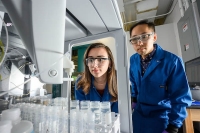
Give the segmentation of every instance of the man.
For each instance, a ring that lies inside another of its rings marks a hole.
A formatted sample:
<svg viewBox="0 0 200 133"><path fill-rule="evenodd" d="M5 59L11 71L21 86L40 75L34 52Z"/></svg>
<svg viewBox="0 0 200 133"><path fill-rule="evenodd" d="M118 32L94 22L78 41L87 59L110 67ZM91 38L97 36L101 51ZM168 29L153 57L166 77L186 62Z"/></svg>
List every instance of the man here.
<svg viewBox="0 0 200 133"><path fill-rule="evenodd" d="M181 127L183 120L187 117L186 107L191 105L191 95L188 84L187 78L184 70L184 66L182 60L177 56L173 54L162 49L159 45L153 43L157 40L157 36L155 32L155 27L153 23L144 20L137 23L130 29L130 42L137 53L131 56L130 61L130 78L132 90L132 97L134 110L132 118L133 120L133 129L134 133L177 133L179 128Z"/></svg>

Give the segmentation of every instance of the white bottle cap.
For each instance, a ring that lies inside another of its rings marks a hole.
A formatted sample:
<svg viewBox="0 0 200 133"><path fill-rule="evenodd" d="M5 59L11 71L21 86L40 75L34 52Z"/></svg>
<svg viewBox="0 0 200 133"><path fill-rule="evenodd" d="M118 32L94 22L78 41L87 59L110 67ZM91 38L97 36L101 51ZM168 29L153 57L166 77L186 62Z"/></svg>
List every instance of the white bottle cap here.
<svg viewBox="0 0 200 133"><path fill-rule="evenodd" d="M19 120L20 116L21 113L19 108L11 108L13 109L9 109L2 111L2 118L0 119L4 120L8 120L15 121Z"/></svg>
<svg viewBox="0 0 200 133"><path fill-rule="evenodd" d="M7 120L3 121L0 121L0 129L1 133L11 133L12 123L11 121Z"/></svg>
<svg viewBox="0 0 200 133"><path fill-rule="evenodd" d="M22 121L16 125L12 128L11 133L32 133L33 129L33 124L29 121L24 120Z"/></svg>

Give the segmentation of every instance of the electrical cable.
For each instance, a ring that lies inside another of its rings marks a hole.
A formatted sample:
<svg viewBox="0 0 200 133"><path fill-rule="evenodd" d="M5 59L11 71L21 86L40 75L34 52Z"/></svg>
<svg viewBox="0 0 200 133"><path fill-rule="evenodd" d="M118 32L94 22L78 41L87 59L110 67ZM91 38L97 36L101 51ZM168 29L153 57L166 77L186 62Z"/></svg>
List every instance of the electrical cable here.
<svg viewBox="0 0 200 133"><path fill-rule="evenodd" d="M16 86L18 86L12 82L9 83L11 83ZM18 89L23 90L22 88L17 87Z"/></svg>
<svg viewBox="0 0 200 133"><path fill-rule="evenodd" d="M36 91L38 90L31 90L33 91L29 91L29 93L28 93L26 94L22 94L23 96L28 95L31 93L30 92ZM11 83L17 87L18 89L22 90L24 89L19 88L17 85L12 82L9 83ZM12 92L11 91L11 93L12 93Z"/></svg>

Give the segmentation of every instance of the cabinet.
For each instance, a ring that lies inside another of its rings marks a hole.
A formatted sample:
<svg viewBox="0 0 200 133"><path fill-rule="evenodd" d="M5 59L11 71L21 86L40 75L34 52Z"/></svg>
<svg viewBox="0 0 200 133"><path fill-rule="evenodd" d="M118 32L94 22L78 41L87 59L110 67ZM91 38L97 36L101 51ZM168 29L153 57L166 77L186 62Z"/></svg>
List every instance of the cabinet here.
<svg viewBox="0 0 200 133"><path fill-rule="evenodd" d="M190 60L200 56L200 26L199 11L198 6L200 5L200 1L196 1L196 2L191 3L189 7L186 11L184 15L179 21L177 24L179 34L181 49L182 55L184 62L186 62Z"/></svg>

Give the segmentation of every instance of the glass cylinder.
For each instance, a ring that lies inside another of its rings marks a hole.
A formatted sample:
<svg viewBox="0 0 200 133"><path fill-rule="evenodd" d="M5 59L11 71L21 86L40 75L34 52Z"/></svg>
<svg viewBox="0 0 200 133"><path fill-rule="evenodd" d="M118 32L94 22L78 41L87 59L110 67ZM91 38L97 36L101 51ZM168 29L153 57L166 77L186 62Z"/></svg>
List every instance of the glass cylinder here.
<svg viewBox="0 0 200 133"><path fill-rule="evenodd" d="M74 109L70 111L70 133L77 133L78 129L77 130L78 126L78 120L77 122L78 118L78 113L79 111L75 109Z"/></svg>
<svg viewBox="0 0 200 133"><path fill-rule="evenodd" d="M52 105L51 104L51 99L47 98L43 98L42 100L41 98L41 104L48 106Z"/></svg>
<svg viewBox="0 0 200 133"><path fill-rule="evenodd" d="M101 102L101 118L102 124L108 125L111 124L112 120L111 115L110 102Z"/></svg>
<svg viewBox="0 0 200 133"><path fill-rule="evenodd" d="M71 100L70 103L70 110L76 110L74 109L79 110L79 100Z"/></svg>
<svg viewBox="0 0 200 133"><path fill-rule="evenodd" d="M59 120L58 118L57 125L57 133L67 133L68 131L68 114L67 110L60 110L58 116Z"/></svg>
<svg viewBox="0 0 200 133"><path fill-rule="evenodd" d="M85 129L86 133L94 133L98 132L98 129L95 130L95 113L89 110L88 112L87 110L87 116L86 127L86 131Z"/></svg>
<svg viewBox="0 0 200 133"><path fill-rule="evenodd" d="M68 110L68 98L65 98L63 102L63 108L64 110Z"/></svg>
<svg viewBox="0 0 200 133"><path fill-rule="evenodd" d="M100 101L91 101L90 104L90 109L95 115L95 124L97 124L101 123L101 114L100 105Z"/></svg>
<svg viewBox="0 0 200 133"><path fill-rule="evenodd" d="M40 114L39 113L40 118L39 127L39 133L46 133L47 131L47 124L46 126L47 122L47 114L46 110L47 112L47 107L46 106L42 106L39 112Z"/></svg>
<svg viewBox="0 0 200 133"><path fill-rule="evenodd" d="M85 110L86 111L90 109L90 101L84 100L86 101L80 101L80 108L81 110Z"/></svg>

